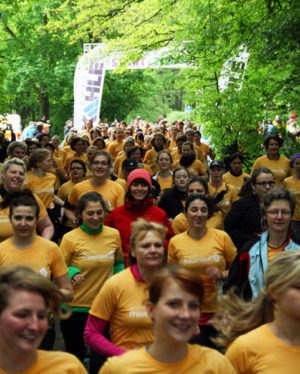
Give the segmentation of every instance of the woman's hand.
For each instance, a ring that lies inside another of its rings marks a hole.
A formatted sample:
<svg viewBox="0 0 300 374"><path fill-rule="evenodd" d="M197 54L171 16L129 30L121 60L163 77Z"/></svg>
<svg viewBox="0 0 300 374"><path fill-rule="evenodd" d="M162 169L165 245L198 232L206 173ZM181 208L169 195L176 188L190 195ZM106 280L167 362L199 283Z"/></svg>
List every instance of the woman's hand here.
<svg viewBox="0 0 300 374"><path fill-rule="evenodd" d="M75 274L72 278L71 281L72 285L78 285L85 281L85 279L83 275L78 273L79 274Z"/></svg>
<svg viewBox="0 0 300 374"><path fill-rule="evenodd" d="M225 280L227 278L227 274L223 274L226 272L222 272L218 267L214 266L210 266L206 268L205 273L213 279L218 281L219 280Z"/></svg>

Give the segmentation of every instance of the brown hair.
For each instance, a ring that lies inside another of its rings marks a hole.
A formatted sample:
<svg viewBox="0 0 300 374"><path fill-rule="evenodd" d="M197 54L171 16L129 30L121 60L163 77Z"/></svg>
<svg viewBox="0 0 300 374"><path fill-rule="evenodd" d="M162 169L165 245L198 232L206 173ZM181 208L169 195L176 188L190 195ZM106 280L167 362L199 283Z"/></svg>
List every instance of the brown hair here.
<svg viewBox="0 0 300 374"><path fill-rule="evenodd" d="M40 148L33 151L31 155L29 157L28 168L29 170L37 167L37 163L42 161L47 157L51 155L50 151L44 148Z"/></svg>
<svg viewBox="0 0 300 374"><path fill-rule="evenodd" d="M157 304L168 281L173 280L183 289L187 292L197 296L201 305L204 295L204 288L200 276L188 269L181 266L170 266L162 269L153 275L149 288L149 301L154 304Z"/></svg>
<svg viewBox="0 0 300 374"><path fill-rule="evenodd" d="M65 301L64 296L58 288L50 281L29 268L21 266L9 265L0 267L0 315L9 304L10 298L15 291L20 291L24 290L36 293L42 296L48 309L54 314L61 318L65 318L69 317L70 313L62 314L61 309L61 303Z"/></svg>

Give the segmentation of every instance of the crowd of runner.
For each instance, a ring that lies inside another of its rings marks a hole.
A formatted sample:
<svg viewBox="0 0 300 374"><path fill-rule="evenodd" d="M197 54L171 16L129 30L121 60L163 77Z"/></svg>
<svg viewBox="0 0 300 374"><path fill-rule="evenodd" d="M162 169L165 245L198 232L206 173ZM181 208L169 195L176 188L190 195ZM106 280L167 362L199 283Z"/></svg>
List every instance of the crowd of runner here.
<svg viewBox="0 0 300 374"><path fill-rule="evenodd" d="M66 122L63 140L57 135L49 136L49 123L31 122L23 131L20 139L1 143L0 234L0 372L45 373L86 373L83 363L91 374L122 373L297 373L300 361L300 151L290 159L281 154L283 122L277 116L272 125L260 131L264 148L260 148L251 169L243 171L243 153L235 152L224 160L216 158L212 148L202 141L201 133L192 122L175 121L171 124L161 116L154 125L138 117L128 125L124 122L107 123L87 121L81 130L73 128L71 120ZM52 352L55 341L55 315L61 318L60 325L67 354ZM45 279L39 284L36 271ZM28 277L28 282L21 283L21 276Z"/></svg>

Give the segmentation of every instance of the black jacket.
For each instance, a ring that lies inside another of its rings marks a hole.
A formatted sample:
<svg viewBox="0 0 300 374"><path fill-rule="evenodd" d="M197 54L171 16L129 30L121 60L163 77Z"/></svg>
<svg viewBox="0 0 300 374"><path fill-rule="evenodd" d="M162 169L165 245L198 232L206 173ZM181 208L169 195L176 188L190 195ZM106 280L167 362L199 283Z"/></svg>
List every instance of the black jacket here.
<svg viewBox="0 0 300 374"><path fill-rule="evenodd" d="M224 225L224 229L230 236L239 252L245 243L254 238L263 231L260 204L258 196L253 194L253 195L248 196L234 202L230 210L225 218Z"/></svg>

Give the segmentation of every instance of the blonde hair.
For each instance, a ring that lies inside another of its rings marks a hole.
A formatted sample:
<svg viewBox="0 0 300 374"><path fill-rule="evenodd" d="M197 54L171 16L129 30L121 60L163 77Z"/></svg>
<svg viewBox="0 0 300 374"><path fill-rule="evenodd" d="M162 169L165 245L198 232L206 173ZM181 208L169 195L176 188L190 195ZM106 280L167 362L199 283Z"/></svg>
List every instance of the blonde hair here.
<svg viewBox="0 0 300 374"><path fill-rule="evenodd" d="M265 272L264 279L265 286L254 300L247 302L243 301L237 297L232 288L228 294L221 297L221 301L223 308L222 313L216 315L214 322L216 327L220 332L219 338L214 339L217 344L221 346L226 347L239 336L248 332L258 327L263 324L270 322L274 319L274 301L271 293L279 293L294 285L299 283L300 277L300 250L288 250L275 256L269 265Z"/></svg>
<svg viewBox="0 0 300 374"><path fill-rule="evenodd" d="M22 167L24 171L24 177L25 179L26 167L26 166L23 160L17 158L13 158L4 162L2 166L1 165L0 176L0 184L4 185L3 175L7 172L11 165L17 165Z"/></svg>
<svg viewBox="0 0 300 374"><path fill-rule="evenodd" d="M137 243L137 238L139 235L139 240L143 240L143 239L148 232L153 232L157 233L164 245L165 240L165 236L167 231L167 228L158 223L154 222L149 222L142 218L139 218L138 220L132 223L131 224L132 230L130 238L130 248L135 248L135 247ZM128 259L130 264L136 263L136 259L131 256L131 252L129 251Z"/></svg>

